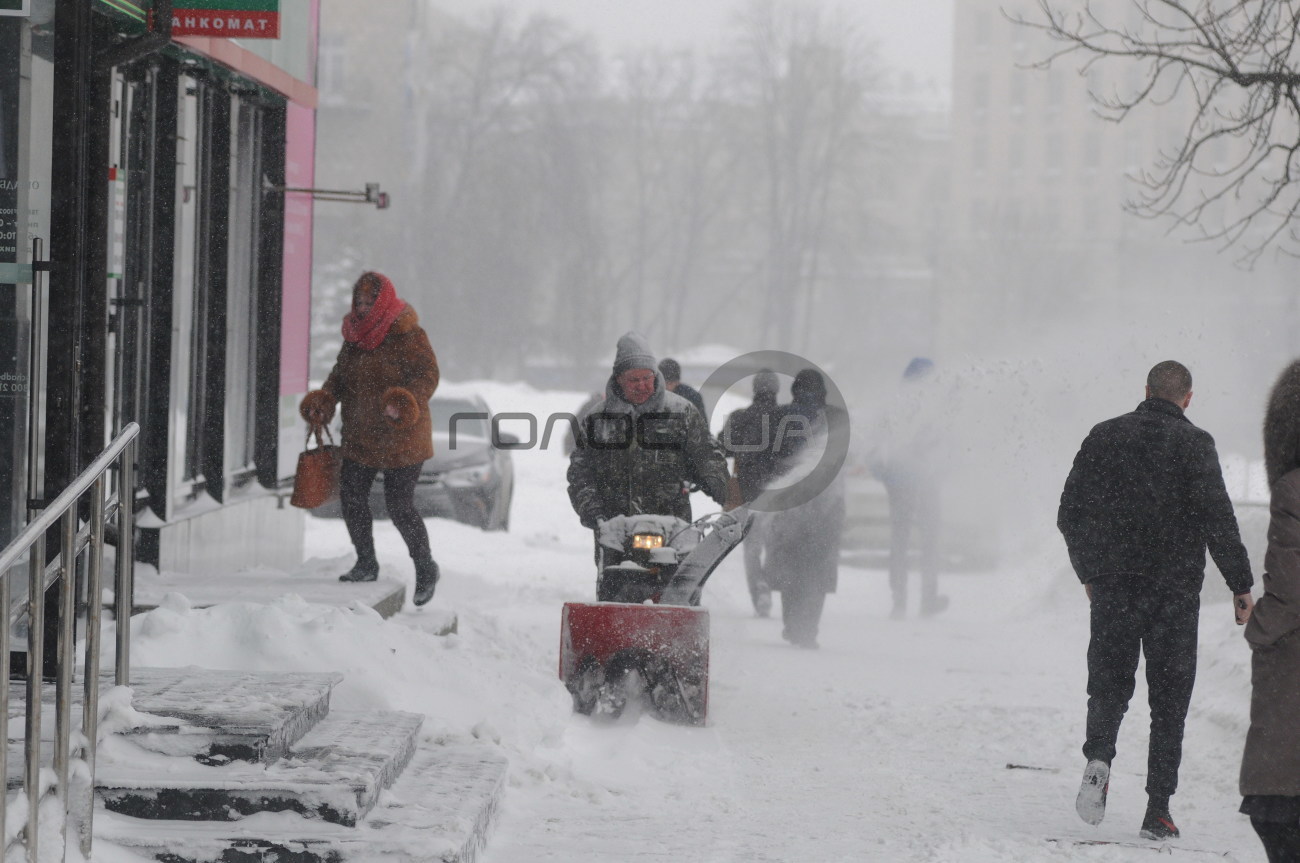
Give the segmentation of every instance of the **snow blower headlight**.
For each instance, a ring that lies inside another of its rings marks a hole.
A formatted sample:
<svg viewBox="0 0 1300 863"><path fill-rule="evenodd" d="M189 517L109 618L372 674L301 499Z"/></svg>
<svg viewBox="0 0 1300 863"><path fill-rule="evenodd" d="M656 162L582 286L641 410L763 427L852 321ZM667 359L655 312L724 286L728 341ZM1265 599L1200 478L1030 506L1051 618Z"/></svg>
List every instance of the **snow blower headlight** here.
<svg viewBox="0 0 1300 863"><path fill-rule="evenodd" d="M633 537L632 549L649 550L661 548L664 544L664 536L657 534L635 534Z"/></svg>

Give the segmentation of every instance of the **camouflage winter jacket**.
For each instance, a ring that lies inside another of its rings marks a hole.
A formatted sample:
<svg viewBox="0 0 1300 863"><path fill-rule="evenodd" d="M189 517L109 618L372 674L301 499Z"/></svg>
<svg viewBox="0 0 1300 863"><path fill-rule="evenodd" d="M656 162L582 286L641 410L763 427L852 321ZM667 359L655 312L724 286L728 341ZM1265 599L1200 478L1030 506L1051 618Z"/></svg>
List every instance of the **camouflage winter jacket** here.
<svg viewBox="0 0 1300 863"><path fill-rule="evenodd" d="M567 472L569 498L583 525L594 529L597 519L640 513L671 515L691 521L691 510L684 484L694 484L720 504L725 501L729 476L724 454L710 434L705 420L689 402L664 388L662 376L658 376L655 395L643 405L633 406L624 399L612 377L606 389L606 399L582 416L580 434Z"/></svg>

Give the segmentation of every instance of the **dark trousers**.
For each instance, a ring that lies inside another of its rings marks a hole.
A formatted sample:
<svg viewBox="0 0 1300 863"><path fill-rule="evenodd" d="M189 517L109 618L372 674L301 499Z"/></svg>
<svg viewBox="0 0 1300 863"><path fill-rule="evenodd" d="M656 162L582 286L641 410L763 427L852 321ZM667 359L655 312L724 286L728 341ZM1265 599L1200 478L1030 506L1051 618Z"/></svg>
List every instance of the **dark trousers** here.
<svg viewBox="0 0 1300 863"><path fill-rule="evenodd" d="M1199 607L1199 578L1195 587L1186 579L1161 582L1161 576L1108 577L1091 582L1091 637L1088 650L1088 706L1084 757L1110 763L1115 755L1119 727L1135 688L1135 679L1140 653L1145 656L1151 720L1146 791L1150 795L1168 797L1176 791L1185 723L1196 672Z"/></svg>
<svg viewBox="0 0 1300 863"><path fill-rule="evenodd" d="M895 606L905 606L908 590L909 552L913 532L918 533L919 562L923 603L934 601L937 595L937 577L939 569L939 497L937 485L930 481L899 478L888 481L886 486L889 502L891 526L891 540L889 566L891 589Z"/></svg>
<svg viewBox="0 0 1300 863"><path fill-rule="evenodd" d="M1297 863L1300 859L1300 824L1271 822L1252 818L1251 822L1263 845L1266 852L1268 863Z"/></svg>
<svg viewBox="0 0 1300 863"><path fill-rule="evenodd" d="M783 582L781 589L781 602L784 631L783 635L790 642L797 644L815 643L819 630L819 625L825 602L826 592L823 586L810 578L794 576Z"/></svg>
<svg viewBox="0 0 1300 863"><path fill-rule="evenodd" d="M385 504L389 515L404 541L413 560L423 560L432 556L426 525L414 507L414 492L423 462L409 466L383 470ZM345 459L342 464L340 474L340 503L347 530L360 560L374 559L373 520L369 502L370 490L379 470Z"/></svg>

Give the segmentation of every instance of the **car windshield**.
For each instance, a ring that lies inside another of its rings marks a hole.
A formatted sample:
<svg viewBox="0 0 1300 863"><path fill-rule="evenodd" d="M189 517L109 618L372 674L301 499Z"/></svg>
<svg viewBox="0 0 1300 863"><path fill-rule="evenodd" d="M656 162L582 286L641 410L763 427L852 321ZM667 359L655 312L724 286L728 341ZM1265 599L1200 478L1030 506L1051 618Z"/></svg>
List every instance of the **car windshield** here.
<svg viewBox="0 0 1300 863"><path fill-rule="evenodd" d="M489 437L488 413L484 407L469 400L448 398L435 398L430 401L430 410L434 434L448 437L454 432L457 439L466 438L485 440Z"/></svg>

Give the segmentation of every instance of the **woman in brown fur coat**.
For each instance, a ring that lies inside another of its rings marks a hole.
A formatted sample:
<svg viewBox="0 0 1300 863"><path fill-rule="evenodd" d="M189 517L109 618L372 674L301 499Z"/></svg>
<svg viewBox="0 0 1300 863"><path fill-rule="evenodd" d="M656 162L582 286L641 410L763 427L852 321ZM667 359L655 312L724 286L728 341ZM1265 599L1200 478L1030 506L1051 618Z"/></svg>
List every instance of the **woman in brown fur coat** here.
<svg viewBox="0 0 1300 863"><path fill-rule="evenodd" d="M398 298L391 280L376 272L366 272L358 280L353 288L352 310L343 321L344 342L335 365L321 389L307 393L299 407L302 417L315 426L330 422L338 403L342 403L340 498L344 519L358 558L354 568L339 578L343 581L374 581L379 569L374 547L369 493L377 473L383 471L385 500L390 517L406 543L416 571L415 605L423 605L433 596L439 570L431 555L427 530L414 505L414 492L423 462L433 456L432 429L428 403L439 383L439 371L435 354L413 308Z"/></svg>
<svg viewBox="0 0 1300 863"><path fill-rule="evenodd" d="M1240 789L1244 799L1239 811L1248 815L1263 843L1270 863L1300 860L1300 718L1300 359L1283 370L1270 395L1264 426L1264 454L1271 495L1271 515L1263 580L1264 592L1246 626L1245 635L1252 652L1251 718L1240 775Z"/></svg>

